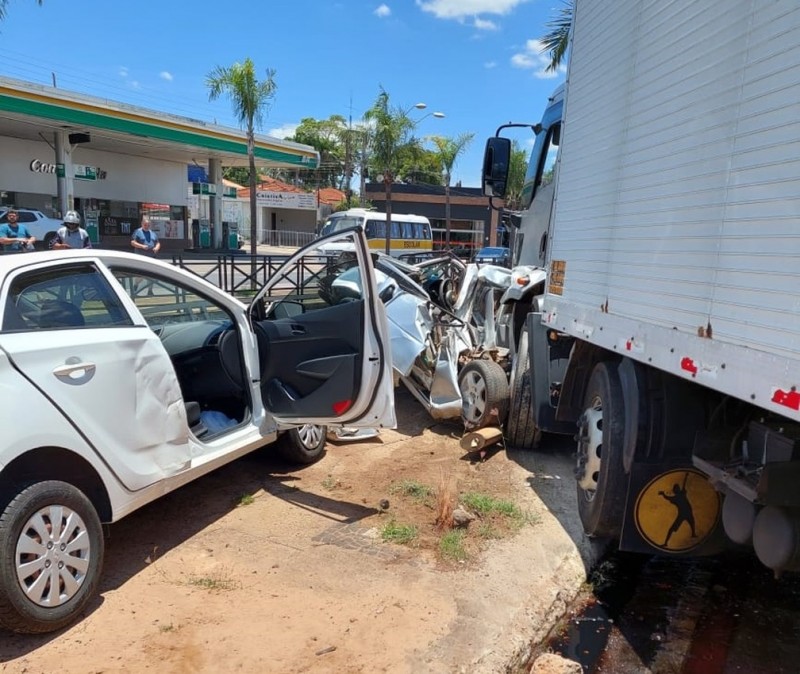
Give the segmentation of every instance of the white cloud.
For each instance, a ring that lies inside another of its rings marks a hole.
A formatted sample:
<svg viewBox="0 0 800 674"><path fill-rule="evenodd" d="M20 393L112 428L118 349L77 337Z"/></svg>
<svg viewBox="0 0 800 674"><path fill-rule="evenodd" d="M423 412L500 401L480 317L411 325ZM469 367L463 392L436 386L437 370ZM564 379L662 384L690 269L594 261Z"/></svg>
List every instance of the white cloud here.
<svg viewBox="0 0 800 674"><path fill-rule="evenodd" d="M385 4L381 4L379 7L374 10L374 14L380 18L388 17L391 13L391 9Z"/></svg>
<svg viewBox="0 0 800 674"><path fill-rule="evenodd" d="M496 67L498 62L492 61L484 63L484 67L487 69L492 69Z"/></svg>
<svg viewBox="0 0 800 674"><path fill-rule="evenodd" d="M476 17L474 23L474 27L480 30L497 30L497 25L493 21L481 19Z"/></svg>
<svg viewBox="0 0 800 674"><path fill-rule="evenodd" d="M129 80L129 85L132 89L136 89L137 90L141 88L140 82L136 80L131 80L130 82Z"/></svg>
<svg viewBox="0 0 800 674"><path fill-rule="evenodd" d="M550 57L548 53L543 51L543 45L540 40L532 39L527 41L523 50L515 54L511 58L511 62L512 66L522 69L533 70L533 75L539 79L553 79L567 72L565 64L560 65L557 70L548 72L547 67L550 61Z"/></svg>
<svg viewBox="0 0 800 674"><path fill-rule="evenodd" d="M269 129L267 132L268 136L275 138L283 139L294 136L299 125L299 123L285 123L281 127Z"/></svg>
<svg viewBox="0 0 800 674"><path fill-rule="evenodd" d="M436 18L461 20L483 14L505 15L529 0L416 0L416 4L423 11L433 14Z"/></svg>
<svg viewBox="0 0 800 674"><path fill-rule="evenodd" d="M123 66L124 67L120 67L118 73L122 78L126 78L128 75L128 68Z"/></svg>
<svg viewBox="0 0 800 674"><path fill-rule="evenodd" d="M162 71L159 75L160 78L165 80L168 81L173 81L173 76L170 72L166 71Z"/></svg>

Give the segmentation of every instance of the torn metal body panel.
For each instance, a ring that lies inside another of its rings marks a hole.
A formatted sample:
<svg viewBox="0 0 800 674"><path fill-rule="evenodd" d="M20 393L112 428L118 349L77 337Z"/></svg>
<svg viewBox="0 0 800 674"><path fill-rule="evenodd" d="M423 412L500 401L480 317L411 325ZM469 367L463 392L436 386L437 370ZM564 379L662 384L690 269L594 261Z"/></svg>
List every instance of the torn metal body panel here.
<svg viewBox="0 0 800 674"><path fill-rule="evenodd" d="M448 256L427 261L418 265L407 265L381 256L376 262L376 279L379 291L391 284L395 286L385 303L392 351L392 364L401 381L435 419L459 418L462 410L462 397L459 385L459 374L463 366L474 358L487 357L499 363L507 362L508 348L498 347L495 332L494 315L497 304L512 282L512 270L490 265L465 264L456 258Z"/></svg>

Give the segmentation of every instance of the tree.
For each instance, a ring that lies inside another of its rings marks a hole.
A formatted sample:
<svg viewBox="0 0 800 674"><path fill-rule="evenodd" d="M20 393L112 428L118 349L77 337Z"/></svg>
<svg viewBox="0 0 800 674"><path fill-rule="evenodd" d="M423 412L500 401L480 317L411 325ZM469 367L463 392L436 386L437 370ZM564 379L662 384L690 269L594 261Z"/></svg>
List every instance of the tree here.
<svg viewBox="0 0 800 674"><path fill-rule="evenodd" d="M223 172L223 177L226 179L239 185L249 184L249 169L244 167L226 167Z"/></svg>
<svg viewBox="0 0 800 674"><path fill-rule="evenodd" d="M328 120L319 120L312 118L303 118L297 128L294 135L286 139L314 147L320 154L319 182L318 186L342 188L346 169L345 144L347 129L346 119L340 115L332 115ZM307 171L303 171L304 178L308 178Z"/></svg>
<svg viewBox="0 0 800 674"><path fill-rule="evenodd" d="M0 20L3 20L5 18L8 2L8 0L0 0ZM38 5L41 6L43 1L44 0L37 0Z"/></svg>
<svg viewBox="0 0 800 674"><path fill-rule="evenodd" d="M206 83L209 89L209 100L216 100L224 91L231 99L235 113L240 124L245 127L247 136L247 149L249 165L250 215L250 252L253 257L257 251L257 216L256 199L257 177L254 148L254 128L262 126L265 112L274 97L276 89L274 69L267 69L265 81L257 81L254 64L250 58L246 58L243 63L235 63L227 68L218 66L207 76Z"/></svg>
<svg viewBox="0 0 800 674"><path fill-rule="evenodd" d="M401 166L397 176L406 182L414 182L432 185L443 185L443 177L438 153L424 148L419 142L411 142L405 148L401 148Z"/></svg>
<svg viewBox="0 0 800 674"><path fill-rule="evenodd" d="M437 153L444 178L445 192L445 212L446 230L445 245L448 250L450 246L451 223L450 214L450 184L452 169L456 160L461 153L473 139L474 133L464 133L455 138L451 138L438 136L433 136L431 140L437 148Z"/></svg>
<svg viewBox="0 0 800 674"><path fill-rule="evenodd" d="M387 255L391 253L391 187L400 167L401 149L409 143L411 133L415 125L406 112L399 108L390 108L389 95L382 87L380 93L372 107L364 114L365 119L372 124L373 132L371 142L370 169L382 175L385 188L386 214L385 251Z"/></svg>
<svg viewBox="0 0 800 674"><path fill-rule="evenodd" d="M509 210L522 210L523 206L522 199L522 195L527 167L527 152L521 148L517 141L512 141L512 145L510 159L505 202L505 207Z"/></svg>
<svg viewBox="0 0 800 674"><path fill-rule="evenodd" d="M563 0L563 7L557 10L555 17L545 24L550 31L541 38L542 48L542 53L548 52L550 56L550 62L546 69L547 72L553 72L561 65L569 45L569 38L574 12L574 0Z"/></svg>

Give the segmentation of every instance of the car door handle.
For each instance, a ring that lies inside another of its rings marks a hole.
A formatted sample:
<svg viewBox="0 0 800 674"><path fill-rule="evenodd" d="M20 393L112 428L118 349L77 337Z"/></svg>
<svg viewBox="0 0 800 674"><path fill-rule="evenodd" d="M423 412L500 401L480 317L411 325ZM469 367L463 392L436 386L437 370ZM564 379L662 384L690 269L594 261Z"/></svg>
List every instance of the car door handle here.
<svg viewBox="0 0 800 674"><path fill-rule="evenodd" d="M90 381L93 377L96 371L96 365L93 363L84 362L75 357L67 358L66 364L54 368L53 374L63 382L72 385L79 385Z"/></svg>
<svg viewBox="0 0 800 674"><path fill-rule="evenodd" d="M302 335L306 334L306 329L304 326L297 324L291 324L291 335Z"/></svg>

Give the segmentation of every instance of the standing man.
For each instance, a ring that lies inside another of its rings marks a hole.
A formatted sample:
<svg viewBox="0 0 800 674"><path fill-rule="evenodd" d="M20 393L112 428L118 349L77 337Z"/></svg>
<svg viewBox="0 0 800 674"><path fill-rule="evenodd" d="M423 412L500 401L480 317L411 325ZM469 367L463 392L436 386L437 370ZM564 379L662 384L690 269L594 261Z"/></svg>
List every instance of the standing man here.
<svg viewBox="0 0 800 674"><path fill-rule="evenodd" d="M25 225L18 223L18 213L12 206L7 213L7 222L0 225L0 242L4 252L21 252L27 250L33 250L33 245L36 240L30 233Z"/></svg>
<svg viewBox="0 0 800 674"><path fill-rule="evenodd" d="M90 248L92 247L88 232L80 226L80 216L75 210L69 210L65 215L63 221L65 225L58 229L50 244L51 249L73 249Z"/></svg>
<svg viewBox="0 0 800 674"><path fill-rule="evenodd" d="M132 235L131 244L138 254L147 254L155 256L159 251L161 245L157 234L151 230L151 224L148 216L143 216L141 227L135 230Z"/></svg>

